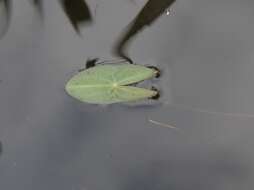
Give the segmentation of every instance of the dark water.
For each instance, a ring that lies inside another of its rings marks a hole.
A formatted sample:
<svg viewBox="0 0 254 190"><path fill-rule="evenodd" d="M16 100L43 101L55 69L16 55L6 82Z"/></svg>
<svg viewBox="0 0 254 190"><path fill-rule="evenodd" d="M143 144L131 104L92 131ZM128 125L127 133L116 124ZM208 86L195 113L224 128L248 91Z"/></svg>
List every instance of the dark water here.
<svg viewBox="0 0 254 190"><path fill-rule="evenodd" d="M162 68L167 77L158 84L165 94L162 104L133 106L117 105L104 107L82 104L67 96L64 90L65 82L79 69L85 67L85 59L93 57L110 58L115 57L111 53L116 40L144 6L145 1L129 0L87 1L93 21L89 26L84 25L77 34L58 1L46 0L43 6L43 18L28 0L14 0L9 28L0 41L0 189L7 190L52 190L108 190L151 189L166 190L170 189L197 190L253 189L254 132L254 87L253 63L254 39L253 12L254 2L249 0L239 1L226 0L220 1L176 1L170 9L170 15L163 14L149 27L144 28L128 45L128 56L136 63L153 63ZM151 124L150 119L176 126L177 130ZM1 16L0 27L4 28L5 24ZM0 15L5 15L1 8Z"/></svg>

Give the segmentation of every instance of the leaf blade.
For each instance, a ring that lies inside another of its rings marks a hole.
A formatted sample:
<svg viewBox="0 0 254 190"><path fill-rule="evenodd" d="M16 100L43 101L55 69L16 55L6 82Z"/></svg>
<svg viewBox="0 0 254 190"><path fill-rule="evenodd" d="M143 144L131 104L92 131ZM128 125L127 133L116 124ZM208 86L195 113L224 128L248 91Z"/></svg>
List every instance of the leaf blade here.
<svg viewBox="0 0 254 190"><path fill-rule="evenodd" d="M110 91L111 87L109 86L101 86L97 88L95 87L85 87L85 86L78 88L73 87L75 86L67 86L66 89L67 93L73 97L81 101L86 103L99 104L110 104L115 102L117 101L113 99L111 94Z"/></svg>
<svg viewBox="0 0 254 190"><path fill-rule="evenodd" d="M124 64L126 65L121 65L121 67L119 70L114 76L116 80L119 85L127 85L139 82L156 76L157 71L153 69L138 65L128 64L129 65Z"/></svg>
<svg viewBox="0 0 254 190"><path fill-rule="evenodd" d="M102 86L104 85L97 87L90 87L84 86L77 88L74 86L67 86L66 89L67 93L73 97L81 101L86 103L99 104L110 104L114 103L127 102L136 101L148 98L155 96L158 92L156 91L136 87L128 86L119 86L115 87L109 86Z"/></svg>
<svg viewBox="0 0 254 190"><path fill-rule="evenodd" d="M152 98L152 97L157 95L158 92L157 91L141 88L130 86L119 86L117 89L116 94L117 92L117 97L121 102L125 102L136 101L148 98Z"/></svg>
<svg viewBox="0 0 254 190"><path fill-rule="evenodd" d="M142 66L127 64L129 65L124 64L122 65L102 65L87 69L79 73L70 79L67 83L65 89L69 95L83 102L98 104L109 104L113 103L133 101L151 97L156 95L157 91L134 87L125 85L140 81L149 78L154 75L154 71L152 69Z"/></svg>
<svg viewBox="0 0 254 190"><path fill-rule="evenodd" d="M127 85L142 81L151 78L155 76L157 71L153 69L138 65L126 64L116 65L110 64L108 65L98 65L98 66L87 69L81 72L72 78L73 82L76 81L80 84L86 84L86 85L98 83L103 84L110 84L116 83L119 85Z"/></svg>

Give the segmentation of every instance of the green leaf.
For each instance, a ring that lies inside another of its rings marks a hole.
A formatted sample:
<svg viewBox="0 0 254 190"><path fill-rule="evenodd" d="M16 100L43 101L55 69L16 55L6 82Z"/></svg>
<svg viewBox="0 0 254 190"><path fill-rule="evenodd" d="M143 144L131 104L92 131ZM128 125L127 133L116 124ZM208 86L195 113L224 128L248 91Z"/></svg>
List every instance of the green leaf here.
<svg viewBox="0 0 254 190"><path fill-rule="evenodd" d="M99 104L108 104L120 102L126 102L140 100L146 98L150 98L158 94L158 92L154 90L150 90L131 86L125 86L128 85L133 84L156 76L157 72L156 70L143 66L127 64L121 65L101 65L93 67L79 73L73 77L69 80L66 86L66 90L68 94L81 101L84 102Z"/></svg>

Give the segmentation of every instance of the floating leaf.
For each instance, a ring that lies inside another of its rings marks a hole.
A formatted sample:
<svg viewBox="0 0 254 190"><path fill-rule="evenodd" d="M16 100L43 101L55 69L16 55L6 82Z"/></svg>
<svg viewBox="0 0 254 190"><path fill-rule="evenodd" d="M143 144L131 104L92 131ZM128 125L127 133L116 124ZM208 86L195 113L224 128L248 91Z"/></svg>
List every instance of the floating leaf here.
<svg viewBox="0 0 254 190"><path fill-rule="evenodd" d="M156 76L158 71L154 70L154 69L143 66L127 64L121 64L117 65L109 64L107 65L99 65L85 70L79 73L70 79L67 84L65 88L68 94L79 100L83 102L98 104L108 104L120 102L125 102L134 101L142 99L149 98L156 96L158 92L154 90L150 90L131 86L127 86Z"/></svg>
<svg viewBox="0 0 254 190"><path fill-rule="evenodd" d="M144 26L150 25L162 14L172 5L175 0L149 0L136 17L131 24L129 28L129 29L117 43L115 48L114 51L117 55L124 58L128 60L129 59L125 52L124 48L129 40L135 36L138 32L144 28Z"/></svg>
<svg viewBox="0 0 254 190"><path fill-rule="evenodd" d="M63 8L71 23L76 31L77 32L79 33L79 24L86 22L88 22L92 20L91 14L85 0L60 0L60 2Z"/></svg>

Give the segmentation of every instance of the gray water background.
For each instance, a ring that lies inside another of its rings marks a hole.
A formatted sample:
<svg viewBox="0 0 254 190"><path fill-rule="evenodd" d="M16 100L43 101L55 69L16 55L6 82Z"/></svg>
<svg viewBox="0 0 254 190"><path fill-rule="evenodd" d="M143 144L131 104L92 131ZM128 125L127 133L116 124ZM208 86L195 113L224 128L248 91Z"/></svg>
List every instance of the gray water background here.
<svg viewBox="0 0 254 190"><path fill-rule="evenodd" d="M0 189L7 190L116 190L151 189L166 190L170 189L197 190L253 189L254 155L253 145L254 123L254 90L253 86L254 82L254 37L253 12L254 2L250 0L237 1L233 0L210 1L206 0L179 0L172 6L170 16L164 14L151 26L138 35L129 47L129 54L135 62L153 62L162 67L168 69L170 73L168 87L164 82L163 90L170 94L167 104L160 106L147 106L131 107L119 105L104 107L100 107L82 104L66 95L64 91L65 82L79 69L83 67L87 57L111 57L110 51L115 39L135 16L146 2L139 0L129 0L87 1L96 21L91 26L82 28L83 39L76 34L56 0L46 0L44 6L44 21L27 0L14 0L10 28L0 42L0 139L1 143L0 168ZM148 120L151 119L176 126L179 130L174 130L152 124ZM94 11L97 3L96 16Z"/></svg>

